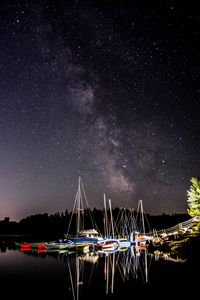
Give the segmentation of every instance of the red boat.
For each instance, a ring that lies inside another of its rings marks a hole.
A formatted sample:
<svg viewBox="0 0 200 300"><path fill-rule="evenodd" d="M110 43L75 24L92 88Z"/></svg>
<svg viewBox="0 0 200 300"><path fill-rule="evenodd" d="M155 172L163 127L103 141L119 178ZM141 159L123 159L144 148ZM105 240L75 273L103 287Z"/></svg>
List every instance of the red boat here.
<svg viewBox="0 0 200 300"><path fill-rule="evenodd" d="M113 239L109 240L110 239L103 241L96 244L95 244L94 248L96 249L94 250L103 250L105 249L114 250L118 248L119 244L117 240L111 240Z"/></svg>

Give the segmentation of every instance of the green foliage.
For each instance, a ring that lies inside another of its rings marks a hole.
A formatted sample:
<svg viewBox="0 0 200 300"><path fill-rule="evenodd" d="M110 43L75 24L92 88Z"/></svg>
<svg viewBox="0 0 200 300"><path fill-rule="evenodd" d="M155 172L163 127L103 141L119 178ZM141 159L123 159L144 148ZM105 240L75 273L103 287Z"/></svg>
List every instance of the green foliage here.
<svg viewBox="0 0 200 300"><path fill-rule="evenodd" d="M187 192L188 198L187 203L188 201L188 213L191 217L195 217L200 216L200 180L197 178L192 177L191 180L191 184L190 188Z"/></svg>

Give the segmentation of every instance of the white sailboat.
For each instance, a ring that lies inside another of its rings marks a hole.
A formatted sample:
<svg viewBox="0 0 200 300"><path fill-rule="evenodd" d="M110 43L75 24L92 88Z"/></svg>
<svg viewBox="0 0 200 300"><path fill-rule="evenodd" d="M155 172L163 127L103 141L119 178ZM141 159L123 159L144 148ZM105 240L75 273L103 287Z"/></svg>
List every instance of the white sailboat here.
<svg viewBox="0 0 200 300"><path fill-rule="evenodd" d="M78 188L76 194L73 208L70 221L68 227L67 233L65 234L65 238L77 244L82 244L93 245L104 240L100 233L96 223L92 215L83 185L83 183L80 176L79 175L78 184ZM85 212L86 208L89 215L92 228L85 228ZM70 230L72 222L72 217L76 217L76 231L74 235L70 234Z"/></svg>
<svg viewBox="0 0 200 300"><path fill-rule="evenodd" d="M144 213L143 204L142 200L139 200L138 205L137 211L136 222L138 225L138 227L139 231L135 232L135 240L134 238L135 244L136 246L141 245L146 245L146 243L152 239L153 239L153 236L147 235L146 233L144 217ZM138 222L138 220L140 216L140 220Z"/></svg>
<svg viewBox="0 0 200 300"><path fill-rule="evenodd" d="M112 212L111 203L111 199L107 200L109 201L110 221L109 223L108 220L106 204L106 197L104 193L104 204L105 216L104 221L105 219L104 226L104 240L102 241L98 241L95 246L95 250L97 250L102 253L105 252L107 253L108 252L117 250L119 246L119 242L117 238L116 240L114 234L114 229Z"/></svg>

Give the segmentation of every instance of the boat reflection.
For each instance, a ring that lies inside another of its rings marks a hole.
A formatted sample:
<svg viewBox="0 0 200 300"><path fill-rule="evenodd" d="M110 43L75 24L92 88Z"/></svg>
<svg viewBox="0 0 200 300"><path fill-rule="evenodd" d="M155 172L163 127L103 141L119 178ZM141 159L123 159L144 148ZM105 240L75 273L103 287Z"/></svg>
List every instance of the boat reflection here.
<svg viewBox="0 0 200 300"><path fill-rule="evenodd" d="M73 256L66 253L67 261L67 265L70 282L69 290L71 290L71 293L74 300L84 299L86 295L86 290L90 289L93 284L98 279L98 284L104 286L104 295L114 294L115 284L115 276L117 276L117 281L121 280L123 282L130 281L131 278L135 280L141 280L145 283L149 282L148 281L148 258L151 259L151 255L147 255L147 248L131 247L122 249L115 251L103 251L88 253L84 255L80 255L76 254ZM103 272L98 272L98 274L103 274L102 278L96 278L95 272L98 268L103 269Z"/></svg>
<svg viewBox="0 0 200 300"><path fill-rule="evenodd" d="M28 255L41 258L46 259L49 266L53 266L53 270L57 270L57 262L54 260L59 260L61 264L60 265L64 271L61 276L64 278L64 287L66 299L81 300L86 298L89 300L91 295L98 293L98 298L113 297L120 295L120 296L127 292L135 287L143 285L148 292L149 281L150 283L149 275L150 267L153 259L153 265L155 266L159 260L163 260L173 262L183 262L186 260L182 260L178 257L170 256L170 253L164 253L157 251L154 253L149 253L147 245L141 245L139 246L133 246L125 248L119 248L113 251L107 249L95 251L91 250L86 253L68 250L42 249L22 249L18 248L13 250L21 252L21 255Z"/></svg>
<svg viewBox="0 0 200 300"><path fill-rule="evenodd" d="M98 264L99 256L98 254L94 252L86 253L81 255L78 253L70 254L66 252L67 253L63 253L63 257L66 261L67 269L67 276L69 277L67 281L68 285L68 289L71 293L73 300L77 300L81 298L84 298L84 296L89 288L94 272L95 265L97 265Z"/></svg>

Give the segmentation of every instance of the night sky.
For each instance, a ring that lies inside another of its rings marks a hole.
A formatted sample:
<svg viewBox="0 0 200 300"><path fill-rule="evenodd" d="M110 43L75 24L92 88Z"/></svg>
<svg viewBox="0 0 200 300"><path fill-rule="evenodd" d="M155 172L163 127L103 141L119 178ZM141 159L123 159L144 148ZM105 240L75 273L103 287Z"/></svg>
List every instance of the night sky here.
<svg viewBox="0 0 200 300"><path fill-rule="evenodd" d="M137 209L138 201L143 200L144 211L151 214L174 213L185 213L187 209L187 191L190 186L190 177L199 177L200 164L200 16L199 1L121 0L77 1L58 0L0 1L0 220L7 216L17 221L31 214L64 212L72 209L78 182L79 174L82 179L90 207L103 208L103 193L112 200L112 207L125 207Z"/></svg>

